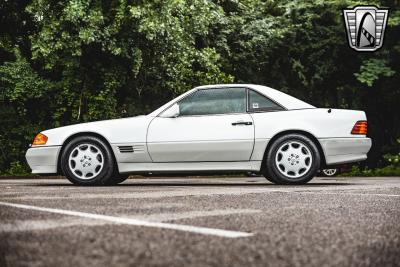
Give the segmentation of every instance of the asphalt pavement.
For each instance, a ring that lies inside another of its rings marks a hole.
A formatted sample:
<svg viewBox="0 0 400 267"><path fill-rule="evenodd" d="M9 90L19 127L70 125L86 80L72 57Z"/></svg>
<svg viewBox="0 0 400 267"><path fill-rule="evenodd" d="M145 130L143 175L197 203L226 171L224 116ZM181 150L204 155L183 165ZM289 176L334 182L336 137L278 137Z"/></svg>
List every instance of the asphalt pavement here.
<svg viewBox="0 0 400 267"><path fill-rule="evenodd" d="M317 178L305 186L276 186L259 177L251 178L222 177L218 178L168 178L162 179L130 179L118 186L110 187L81 187L72 185L65 179L0 179L0 266L232 266L400 266L400 177L346 178Z"/></svg>

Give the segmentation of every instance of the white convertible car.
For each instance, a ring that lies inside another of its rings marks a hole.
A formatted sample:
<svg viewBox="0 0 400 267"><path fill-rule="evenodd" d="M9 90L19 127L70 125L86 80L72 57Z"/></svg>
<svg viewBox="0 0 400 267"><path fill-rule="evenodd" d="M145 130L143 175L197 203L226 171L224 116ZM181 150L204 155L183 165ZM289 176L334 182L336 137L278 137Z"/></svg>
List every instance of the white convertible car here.
<svg viewBox="0 0 400 267"><path fill-rule="evenodd" d="M147 115L128 118L93 122L67 126L44 131L38 134L26 154L27 161L34 174L64 174L73 184L86 185L110 185L122 182L132 173L165 172L244 171L261 172L269 181L279 184L304 184L311 180L321 167L365 160L371 145L371 139L366 137L367 131L366 115L363 111L317 108L282 92L261 85L228 84L230 85L211 85L197 87L181 95Z"/></svg>

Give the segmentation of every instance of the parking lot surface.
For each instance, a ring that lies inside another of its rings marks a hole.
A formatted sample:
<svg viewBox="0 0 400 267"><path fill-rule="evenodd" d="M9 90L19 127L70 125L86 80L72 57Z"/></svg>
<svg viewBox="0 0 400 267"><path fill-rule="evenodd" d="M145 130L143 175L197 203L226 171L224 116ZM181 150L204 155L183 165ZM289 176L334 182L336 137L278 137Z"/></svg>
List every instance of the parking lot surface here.
<svg viewBox="0 0 400 267"><path fill-rule="evenodd" d="M256 266L400 266L400 177L384 178L317 178L305 186L276 186L259 177L251 178L194 178L130 179L116 187L77 187L62 179L0 179L0 266Z"/></svg>

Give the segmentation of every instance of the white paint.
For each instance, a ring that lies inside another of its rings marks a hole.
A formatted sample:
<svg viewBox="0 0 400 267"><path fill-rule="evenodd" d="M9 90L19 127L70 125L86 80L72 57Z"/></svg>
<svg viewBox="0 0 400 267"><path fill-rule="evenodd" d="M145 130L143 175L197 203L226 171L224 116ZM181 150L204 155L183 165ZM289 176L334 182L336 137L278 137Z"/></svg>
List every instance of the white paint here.
<svg viewBox="0 0 400 267"><path fill-rule="evenodd" d="M219 162L225 165L224 170L253 170L248 168L249 159L262 160L268 140L282 132L290 130L301 130L309 133L321 141L327 163L332 164L365 160L372 141L364 135L356 136L352 135L351 131L356 121L366 120L366 114L362 111L333 109L317 108L284 93L264 86L232 84L230 85L215 85L198 87L180 96L148 115L121 119L78 124L48 130L41 132L49 137L46 145L34 146L27 151L26 158L33 173L55 173L57 168L56 164L60 147L67 138L77 133L88 132L101 135L112 145L121 144L144 147L133 153L122 153L113 147L117 163L121 172L152 171L162 170L171 171L221 170L210 164L202 165L200 170L194 165L175 165L185 162L192 162L196 164L204 162ZM170 118L156 117L164 110L192 92L207 88L222 88L225 87L245 87L258 92L281 104L286 110L274 112L263 112L236 114L207 115ZM252 122L252 124L232 126L232 123L237 121ZM138 169L136 164L147 164ZM239 169L236 162L240 162ZM164 163L171 162L170 166Z"/></svg>
<svg viewBox="0 0 400 267"><path fill-rule="evenodd" d="M252 117L248 114L226 114L224 115L192 116L183 116L175 118L168 118L156 117L150 124L148 129L147 146L153 162L179 162L226 161L249 161L252 152L254 141L254 125L233 125L231 124L239 121L248 122L252 122Z"/></svg>
<svg viewBox="0 0 400 267"><path fill-rule="evenodd" d="M183 212L175 213L162 213L146 215L136 215L132 216L133 218L146 220L154 222L156 221L158 222L173 221L185 219L189 219L205 217L218 216L223 216L235 214L243 214L260 213L262 210L246 209L222 209L218 210L208 210L210 211L199 210Z"/></svg>
<svg viewBox="0 0 400 267"><path fill-rule="evenodd" d="M88 213L76 211L48 208L35 206L20 204L4 202L0 202L0 205L17 208L31 210L46 212L65 215L74 216L99 220L110 222L118 224L122 224L138 226L159 228L173 230L196 233L199 234L231 238L248 237L253 235L252 233L233 231L219 229L176 224L156 222L153 222L128 218Z"/></svg>
<svg viewBox="0 0 400 267"><path fill-rule="evenodd" d="M98 226L112 224L113 222L83 218L79 217L75 218L71 217L71 219L64 219L66 218L58 219L32 220L18 220L11 223L0 223L0 232L10 232L33 231L43 231L51 229L55 229L79 226ZM170 213L159 213L157 214L126 216L131 219L144 220L155 222L178 221L176 220L199 218L213 216L223 216L235 214L248 214L261 212L261 210L243 209L226 209L222 210L198 211L193 211Z"/></svg>
<svg viewBox="0 0 400 267"><path fill-rule="evenodd" d="M134 172L147 171L155 172L160 171L160 172L165 171L207 171L211 170L215 171L234 170L238 171L243 170L252 171L256 171L260 170L261 164L261 160L259 161L248 161L226 162L172 162L150 163L119 163L118 165L120 173L128 173L134 171Z"/></svg>

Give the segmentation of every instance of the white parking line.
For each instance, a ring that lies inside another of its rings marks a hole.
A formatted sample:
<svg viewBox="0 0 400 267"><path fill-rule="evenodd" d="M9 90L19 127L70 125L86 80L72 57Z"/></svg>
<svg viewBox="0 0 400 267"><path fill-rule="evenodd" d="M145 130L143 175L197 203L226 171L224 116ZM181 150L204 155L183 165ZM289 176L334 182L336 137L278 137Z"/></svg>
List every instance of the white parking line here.
<svg viewBox="0 0 400 267"><path fill-rule="evenodd" d="M233 231L226 230L213 228L199 227L187 225L176 224L146 221L121 217L110 216L97 214L88 213L76 211L48 208L35 206L20 204L4 202L0 202L0 205L23 209L40 211L59 214L74 216L93 219L111 222L118 224L134 225L137 226L150 227L166 229L189 232L206 235L210 235L228 238L233 238L248 237L253 235L252 233Z"/></svg>
<svg viewBox="0 0 400 267"><path fill-rule="evenodd" d="M113 222L77 217L71 217L70 219L62 218L63 219L25 220L16 220L9 223L2 223L0 220L0 233L5 232L37 231L41 231L45 230L79 226L99 226L109 224L113 224ZM140 220L144 220L154 222L162 222L205 217L216 216L222 216L236 214L243 214L260 213L262 210L236 209L225 209L223 210L212 210L192 211L172 213L158 213L147 215L138 215L128 216L125 218Z"/></svg>
<svg viewBox="0 0 400 267"><path fill-rule="evenodd" d="M172 213L155 213L148 215L135 215L129 218L132 218L142 220L146 220L154 222L160 222L180 220L214 216L221 216L237 214L251 214L263 212L261 210L249 209L218 209L216 210L202 210L188 211Z"/></svg>

